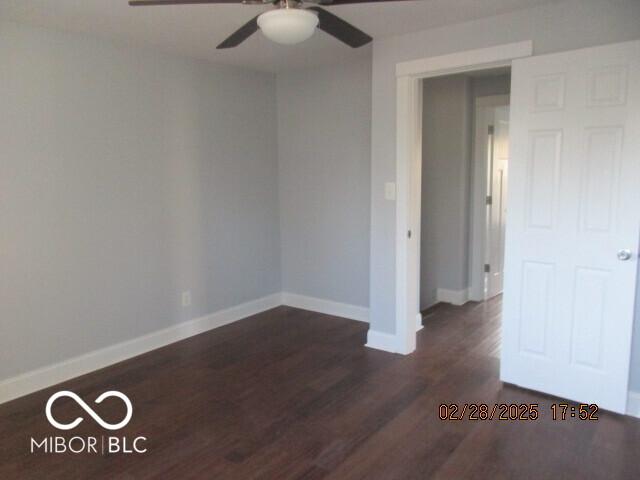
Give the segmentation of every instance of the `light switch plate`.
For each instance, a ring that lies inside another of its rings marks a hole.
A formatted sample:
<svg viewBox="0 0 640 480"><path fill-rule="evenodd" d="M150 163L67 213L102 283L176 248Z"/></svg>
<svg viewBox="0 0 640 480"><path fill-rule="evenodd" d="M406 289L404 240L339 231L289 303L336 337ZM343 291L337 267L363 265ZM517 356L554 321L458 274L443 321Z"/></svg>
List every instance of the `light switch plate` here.
<svg viewBox="0 0 640 480"><path fill-rule="evenodd" d="M182 294L182 307L187 307L191 306L192 301L191 296L191 291L184 291Z"/></svg>
<svg viewBox="0 0 640 480"><path fill-rule="evenodd" d="M385 185L385 198L386 200L395 201L396 199L396 184L393 182L386 182Z"/></svg>

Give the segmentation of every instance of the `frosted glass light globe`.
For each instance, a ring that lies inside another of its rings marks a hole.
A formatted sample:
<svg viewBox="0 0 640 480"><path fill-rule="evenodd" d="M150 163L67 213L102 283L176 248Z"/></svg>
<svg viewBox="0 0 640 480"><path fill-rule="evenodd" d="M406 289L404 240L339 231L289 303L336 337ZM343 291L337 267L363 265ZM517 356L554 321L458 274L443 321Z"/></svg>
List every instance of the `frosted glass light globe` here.
<svg viewBox="0 0 640 480"><path fill-rule="evenodd" d="M264 13L259 16L257 21L258 25L266 37L275 42L281 44L292 45L306 40L312 36L319 22L317 15L309 11L296 8L282 8L269 11Z"/></svg>

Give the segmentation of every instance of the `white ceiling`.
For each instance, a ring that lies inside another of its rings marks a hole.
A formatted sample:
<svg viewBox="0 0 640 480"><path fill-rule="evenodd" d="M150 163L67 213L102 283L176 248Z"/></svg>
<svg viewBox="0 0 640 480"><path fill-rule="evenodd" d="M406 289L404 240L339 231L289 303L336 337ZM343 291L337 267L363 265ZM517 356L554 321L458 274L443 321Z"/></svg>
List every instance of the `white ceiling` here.
<svg viewBox="0 0 640 480"><path fill-rule="evenodd" d="M0 19L59 29L93 34L129 44L153 46L168 52L177 53L211 61L274 72L344 61L369 54L370 46L354 50L318 30L310 40L295 46L283 46L272 43L258 33L238 47L228 50L216 50L216 45L254 16L271 7L236 5L205 5L129 7L126 0L0 0ZM378 38L486 17L552 2L557 0L412 0L412 1L341 6L327 8L372 36Z"/></svg>

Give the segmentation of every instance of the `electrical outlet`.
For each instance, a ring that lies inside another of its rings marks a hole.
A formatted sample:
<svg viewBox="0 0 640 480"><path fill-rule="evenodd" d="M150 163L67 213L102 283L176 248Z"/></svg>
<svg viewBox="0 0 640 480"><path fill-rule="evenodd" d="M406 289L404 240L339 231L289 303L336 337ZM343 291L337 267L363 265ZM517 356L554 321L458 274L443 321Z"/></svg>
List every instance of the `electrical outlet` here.
<svg viewBox="0 0 640 480"><path fill-rule="evenodd" d="M191 306L192 301L191 297L191 293L190 291L186 291L182 293L182 306L185 307Z"/></svg>

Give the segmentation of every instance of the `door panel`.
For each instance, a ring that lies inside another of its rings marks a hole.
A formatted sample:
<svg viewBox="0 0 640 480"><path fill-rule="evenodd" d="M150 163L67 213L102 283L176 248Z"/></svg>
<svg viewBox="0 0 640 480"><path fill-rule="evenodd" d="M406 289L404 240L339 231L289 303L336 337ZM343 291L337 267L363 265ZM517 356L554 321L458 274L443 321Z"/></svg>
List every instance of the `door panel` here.
<svg viewBox="0 0 640 480"><path fill-rule="evenodd" d="M548 344L548 339L551 306L554 302L554 290L553 286L554 276L554 265L537 262L526 262L523 266L523 289L529 294L521 301L520 324L520 335L519 342L520 352L545 357L549 357Z"/></svg>
<svg viewBox="0 0 640 480"><path fill-rule="evenodd" d="M560 154L562 142L562 132L558 130L530 132L529 137L530 150L527 159L527 179L526 188L527 196L526 201L527 225L528 229L543 229L552 230L554 226L554 213L559 181L558 174L560 162Z"/></svg>
<svg viewBox="0 0 640 480"><path fill-rule="evenodd" d="M607 287L610 282L610 272L602 271L595 269L578 267L575 276L576 280L573 294L574 300L574 310L572 332L572 351L571 360L574 365L580 365L602 370L603 337L607 291Z"/></svg>
<svg viewBox="0 0 640 480"><path fill-rule="evenodd" d="M635 297L640 214L640 43L636 41L517 60L512 64L511 129L505 275L501 377L504 381L623 413L626 409L631 338ZM627 248L634 253L629 261L619 261L617 252Z"/></svg>
<svg viewBox="0 0 640 480"><path fill-rule="evenodd" d="M583 153L585 160L585 167L583 171L582 188L580 200L581 212L581 226L583 232L600 233L609 233L612 228L613 214L617 209L617 192L619 192L620 160L620 156L624 130L620 127L598 127L586 129L583 144L587 150Z"/></svg>

